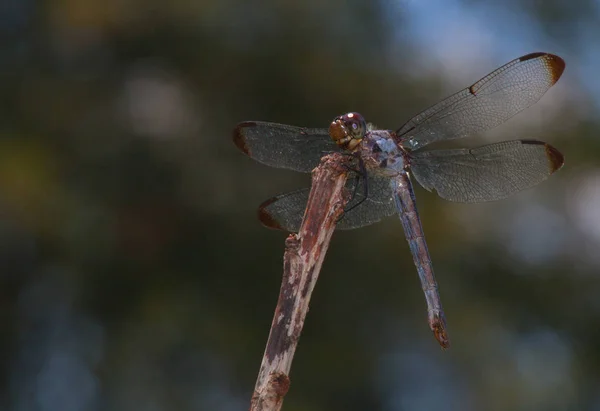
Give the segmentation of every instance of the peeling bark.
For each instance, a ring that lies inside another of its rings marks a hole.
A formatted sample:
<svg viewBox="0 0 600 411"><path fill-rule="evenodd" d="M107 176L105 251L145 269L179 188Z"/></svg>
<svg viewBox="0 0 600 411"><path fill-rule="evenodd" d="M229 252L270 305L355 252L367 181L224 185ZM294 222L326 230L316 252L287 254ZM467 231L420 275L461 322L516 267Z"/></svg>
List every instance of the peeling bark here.
<svg viewBox="0 0 600 411"><path fill-rule="evenodd" d="M276 411L281 409L284 397L289 389L290 383L289 374L293 358L301 333L309 306L310 298L315 285L338 218L342 215L348 196L344 188L347 176L346 157L337 152L324 157L319 165L312 171L312 186L304 218L298 234L290 234L285 242L284 265L283 277L278 300L268 340L250 406L250 411Z"/></svg>

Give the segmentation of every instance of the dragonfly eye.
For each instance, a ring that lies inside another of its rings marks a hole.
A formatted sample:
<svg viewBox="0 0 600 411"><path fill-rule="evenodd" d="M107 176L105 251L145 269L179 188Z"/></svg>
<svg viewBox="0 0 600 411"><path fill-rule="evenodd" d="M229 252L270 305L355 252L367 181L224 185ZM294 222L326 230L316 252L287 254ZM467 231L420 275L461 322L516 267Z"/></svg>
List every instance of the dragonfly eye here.
<svg viewBox="0 0 600 411"><path fill-rule="evenodd" d="M355 112L351 112L342 116L342 120L352 138L357 139L362 139L367 131L367 127L366 122L361 114Z"/></svg>

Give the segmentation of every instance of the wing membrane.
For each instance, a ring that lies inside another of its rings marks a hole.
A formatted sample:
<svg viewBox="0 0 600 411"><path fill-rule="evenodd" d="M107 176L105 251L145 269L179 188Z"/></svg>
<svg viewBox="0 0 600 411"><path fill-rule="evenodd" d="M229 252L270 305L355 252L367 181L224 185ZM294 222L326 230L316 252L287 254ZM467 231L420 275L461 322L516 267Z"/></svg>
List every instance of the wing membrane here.
<svg viewBox="0 0 600 411"><path fill-rule="evenodd" d="M545 53L532 53L516 59L499 68L472 85L445 99L412 118L396 132L399 136L406 139L403 143L406 147L415 150L436 141L447 140L465 137L471 134L488 130L504 122L514 115L538 101L550 87L556 83L564 71L565 63L559 56Z"/></svg>
<svg viewBox="0 0 600 411"><path fill-rule="evenodd" d="M237 147L246 154L258 161L269 166L288 169L303 172L309 172L318 165L321 157L333 151L339 151L338 147L329 136L327 129L312 129L267 122L252 121L240 123L234 130L233 140Z"/></svg>
<svg viewBox="0 0 600 411"><path fill-rule="evenodd" d="M395 213L395 208L389 183L389 179L375 176L368 176L368 198L359 205L347 212L337 224L337 228L344 229L351 229L366 226L379 221L384 217ZM258 211L260 220L266 227L294 232L298 231L302 221L309 195L310 189L306 188L274 197L261 204ZM361 179L355 197L347 207L351 206L364 198L364 179ZM347 183L348 190L354 191L354 180L350 177Z"/></svg>
<svg viewBox="0 0 600 411"><path fill-rule="evenodd" d="M533 140L513 140L487 145L472 149L437 150L411 153L411 170L416 180L426 189L430 191L434 189L444 199L459 202L482 202L503 199L514 193L531 187L543 181L563 165L563 156L558 150L548 144Z"/></svg>

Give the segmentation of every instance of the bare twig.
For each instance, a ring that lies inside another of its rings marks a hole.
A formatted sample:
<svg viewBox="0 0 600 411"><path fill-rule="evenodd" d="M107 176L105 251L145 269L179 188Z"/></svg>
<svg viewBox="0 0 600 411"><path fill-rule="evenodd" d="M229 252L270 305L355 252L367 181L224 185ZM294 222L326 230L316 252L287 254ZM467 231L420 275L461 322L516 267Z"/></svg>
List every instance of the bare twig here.
<svg viewBox="0 0 600 411"><path fill-rule="evenodd" d="M336 153L324 157L319 166L312 171L312 186L304 218L298 234L291 234L285 241L286 248L284 256L284 272L278 300L268 340L250 406L250 411L273 411L280 410L285 396L290 386L289 371L308 309L310 298L318 277L337 220L341 215L348 198L344 188L348 170L343 165L346 159L343 155Z"/></svg>

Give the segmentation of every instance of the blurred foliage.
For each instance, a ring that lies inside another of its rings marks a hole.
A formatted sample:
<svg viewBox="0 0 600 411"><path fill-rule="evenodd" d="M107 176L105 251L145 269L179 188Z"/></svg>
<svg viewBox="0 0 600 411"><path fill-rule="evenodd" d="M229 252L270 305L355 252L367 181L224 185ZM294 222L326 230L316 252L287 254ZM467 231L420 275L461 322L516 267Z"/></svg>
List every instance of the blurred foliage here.
<svg viewBox="0 0 600 411"><path fill-rule="evenodd" d="M279 291L284 235L261 228L255 218L256 205L274 194L309 184L309 176L266 168L239 154L230 140L236 122L255 119L315 127L326 126L335 115L356 110L381 127L393 129L450 91L466 86L446 78L445 64L486 64L480 76L512 58L538 49L522 50L521 40L501 31L492 33L511 53L507 59L490 49L482 57L460 41L478 34L448 33L435 26L423 28L456 45L442 58L415 36L411 2L313 1L300 2L65 0L56 1L6 0L0 7L0 303L2 317L0 410L230 410L247 409ZM458 8L489 7L487 18L494 19L493 10L504 7L535 21L537 48L562 55L568 61L564 78L541 102L542 110L523 115L500 132L512 136L530 136L552 142L566 155L566 168L539 187L497 204L450 204L421 189L417 193L421 215L448 318L452 348L441 353L428 330L422 293L400 223L394 218L361 230L336 233L322 271L292 369L292 385L284 406L286 410L597 410L600 404L596 388L600 380L600 286L598 249L600 242L600 126L583 67L596 45L576 44L581 33L598 31L598 4L584 1L454 3ZM445 10L433 2L430 11L444 18Z"/></svg>

